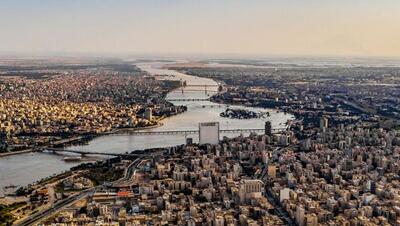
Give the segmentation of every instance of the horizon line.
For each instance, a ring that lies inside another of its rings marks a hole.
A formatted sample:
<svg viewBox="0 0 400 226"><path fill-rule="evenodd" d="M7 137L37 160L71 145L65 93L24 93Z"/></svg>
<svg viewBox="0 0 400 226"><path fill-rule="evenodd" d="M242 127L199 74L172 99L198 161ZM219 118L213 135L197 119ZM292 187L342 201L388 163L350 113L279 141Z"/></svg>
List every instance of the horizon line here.
<svg viewBox="0 0 400 226"><path fill-rule="evenodd" d="M351 54L297 54L284 53L280 54L242 53L213 53L191 52L120 52L106 52L98 51L100 52L84 51L81 52L75 51L0 51L0 57L4 58L5 57L84 57L103 58L140 57L138 58L149 57L174 58L180 58L184 57L193 58L221 58L230 59L230 57L234 59L243 58L256 58L260 59L267 58L287 58L291 59L296 58L308 58L313 59L317 58L334 59L377 59L396 60L400 60L400 56L367 55Z"/></svg>

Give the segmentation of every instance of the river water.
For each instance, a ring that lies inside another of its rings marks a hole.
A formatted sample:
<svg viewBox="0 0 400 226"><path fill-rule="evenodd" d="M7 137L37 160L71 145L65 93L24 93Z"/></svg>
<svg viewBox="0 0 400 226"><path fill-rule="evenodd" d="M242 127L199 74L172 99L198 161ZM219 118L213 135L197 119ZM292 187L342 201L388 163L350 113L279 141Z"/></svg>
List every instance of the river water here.
<svg viewBox="0 0 400 226"><path fill-rule="evenodd" d="M152 129L148 131L179 130L194 130L198 129L198 123L203 122L219 121L221 129L254 128L263 128L265 120L272 121L272 128L277 128L284 127L284 123L289 119L293 119L292 115L277 112L271 109L251 108L247 107L248 110L269 112L271 117L258 119L248 119L244 120L223 118L218 115L225 110L227 106L213 103L209 101L187 102L172 102L176 105L188 105L188 111L184 113L165 119L162 127ZM65 162L62 160L65 156L46 153L29 153L1 158L0 159L0 195L4 194L4 186L13 185L18 185L23 186L48 176L65 171L80 163ZM171 146L184 144L186 139L185 135L152 135L148 136L120 135L101 136L91 141L88 145L67 147L71 149L98 152L103 152L124 153L134 150L150 148ZM183 89L179 89L171 92L167 95L167 99L190 99L192 98L205 99L209 97L217 91L216 82L210 79L197 77L162 68L163 63L151 63L137 64L141 69L155 75L171 75L163 79L169 79L182 80L186 81L188 86ZM186 136L192 138L196 143L198 140L198 135L194 134ZM220 135L230 137L237 136L238 134L229 133ZM210 87L193 87L189 85L206 85Z"/></svg>

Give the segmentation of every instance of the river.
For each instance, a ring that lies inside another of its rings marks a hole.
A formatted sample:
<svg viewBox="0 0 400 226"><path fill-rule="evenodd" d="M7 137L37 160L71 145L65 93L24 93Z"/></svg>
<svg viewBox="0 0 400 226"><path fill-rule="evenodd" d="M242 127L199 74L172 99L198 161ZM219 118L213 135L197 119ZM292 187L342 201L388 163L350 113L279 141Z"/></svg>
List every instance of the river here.
<svg viewBox="0 0 400 226"><path fill-rule="evenodd" d="M149 130L151 131L174 130L193 130L198 129L198 123L202 122L219 121L221 129L254 128L264 128L264 122L268 120L272 122L272 128L284 127L284 123L289 119L293 119L292 115L277 112L271 109L251 108L247 107L246 109L257 111L266 111L270 113L270 117L259 119L248 119L244 120L223 118L218 115L225 110L227 106L213 103L209 101L201 101L197 102L190 101L186 102L172 102L176 105L188 105L188 111L184 113L163 120L163 126ZM3 186L14 185L24 186L51 175L65 171L80 163L65 162L62 160L65 156L46 153L28 153L24 154L11 156L0 158L0 195L4 194ZM159 147L173 146L185 143L186 135L152 135L148 136L120 135L110 135L99 137L91 141L88 145L67 147L71 149L100 152L105 152L124 153L134 150ZM166 99L190 99L192 98L205 99L217 91L216 82L210 79L192 76L166 69L162 67L164 63L157 63L151 62L136 65L143 70L155 75L172 75L164 78L167 79L185 80L188 86L182 90L180 89L168 93ZM207 85L207 94L204 87L192 87L189 85ZM198 141L198 135L194 134L187 137L192 137L195 142ZM230 137L237 136L238 134L221 134ZM94 156L93 159L99 159Z"/></svg>

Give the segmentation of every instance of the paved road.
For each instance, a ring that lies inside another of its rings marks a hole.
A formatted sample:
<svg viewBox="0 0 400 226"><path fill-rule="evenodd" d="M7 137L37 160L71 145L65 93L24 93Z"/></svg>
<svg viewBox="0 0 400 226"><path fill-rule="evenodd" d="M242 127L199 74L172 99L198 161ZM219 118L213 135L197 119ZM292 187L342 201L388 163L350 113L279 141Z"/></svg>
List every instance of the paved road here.
<svg viewBox="0 0 400 226"><path fill-rule="evenodd" d="M50 208L39 212L16 224L18 226L25 226L32 225L39 222L47 217L51 216L53 214L57 211L64 207L73 203L74 202L94 194L95 190L101 186L89 189L88 189L78 194L60 201L56 203ZM137 167L143 159L143 157L139 157L132 162L127 169L123 178L115 182L114 185L124 185L128 183L132 182L133 177ZM158 153L152 153L155 154L160 154Z"/></svg>
<svg viewBox="0 0 400 226"><path fill-rule="evenodd" d="M264 192L265 197L267 198L269 202L273 205L276 212L279 217L284 220L287 225L292 226L296 226L297 224L292 220L288 214L281 206L278 200L275 199L272 194L268 189L268 185L265 185ZM267 169L267 165L262 166L262 170L258 176L257 174L257 179L259 179L263 181L264 183L268 182L266 177L268 172ZM272 151L275 152L280 151L281 148L277 147L279 148L276 148Z"/></svg>
<svg viewBox="0 0 400 226"><path fill-rule="evenodd" d="M143 158L144 157L140 157L136 159L130 164L125 172L125 173L124 177L119 180L115 181L112 186L115 187L126 187L130 185L134 180L134 178L138 165L142 162Z"/></svg>
<svg viewBox="0 0 400 226"><path fill-rule="evenodd" d="M0 153L0 157L4 157L14 155L23 154L32 152L36 152L40 150L37 148L29 148L27 149L26 149L18 151L14 151L10 152ZM67 143L74 141L76 141L81 139L84 138L80 136L78 137L68 138L57 141L56 141L51 145L57 145ZM42 147L44 148L48 147L46 146Z"/></svg>
<svg viewBox="0 0 400 226"><path fill-rule="evenodd" d="M93 188L86 190L76 195L69 197L54 204L54 206L48 209L39 212L33 215L21 222L15 225L20 226L26 226L33 225L38 223L42 220L59 210L64 207L74 202L93 194L96 188Z"/></svg>
<svg viewBox="0 0 400 226"><path fill-rule="evenodd" d="M265 196L268 200L274 207L276 211L276 212L280 218L284 220L287 225L292 226L296 226L297 224L290 218L288 214L280 205L279 201L275 200L274 198L267 188L267 185L265 188Z"/></svg>

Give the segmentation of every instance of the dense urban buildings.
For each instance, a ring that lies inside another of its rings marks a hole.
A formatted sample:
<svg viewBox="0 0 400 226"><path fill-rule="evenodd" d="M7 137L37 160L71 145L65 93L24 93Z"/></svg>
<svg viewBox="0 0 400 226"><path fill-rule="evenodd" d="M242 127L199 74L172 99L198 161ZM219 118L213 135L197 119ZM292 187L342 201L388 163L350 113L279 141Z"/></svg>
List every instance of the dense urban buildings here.
<svg viewBox="0 0 400 226"><path fill-rule="evenodd" d="M166 117L180 113L187 109L182 106L175 106L163 100L166 93L178 87L180 83L166 80L160 81L130 64L125 62L106 61L102 62L82 61L73 62L57 61L43 62L16 60L11 62L6 61L0 69L0 136L2 140L0 147L1 152L27 149L39 145L44 145L63 141L63 139L80 136L96 135L113 132L122 129L129 129L157 126L160 120Z"/></svg>
<svg viewBox="0 0 400 226"><path fill-rule="evenodd" d="M224 0L80 1L25 0L19 1L0 1L0 226L165 226L169 225L194 226L400 226L400 0L356 0L350 1L284 0L240 1Z"/></svg>
<svg viewBox="0 0 400 226"><path fill-rule="evenodd" d="M210 99L214 101L231 104L272 107L276 110L295 114L295 119L287 122L285 131L273 131L272 122L261 120L268 115L258 117L264 133L244 135L232 138L221 137L219 122L204 122L199 124L199 144L193 143L193 138L186 138L186 144L122 154L118 157L92 163L84 163L66 172L18 189L14 201L8 204L9 211L0 210L10 215L3 215L25 225L40 221L45 225L281 225L400 225L399 181L400 159L400 135L398 131L397 68L362 68L358 67L336 68L326 67L318 69L305 67L273 70L249 66L244 69L236 66L215 67L202 63L201 67L189 68L185 65L173 64L168 67L199 76L217 78L225 87ZM164 100L165 93L176 85L162 82L135 68L137 75L109 72L108 66L96 67L90 71L46 79L6 78L2 91L3 101L11 104L3 105L3 119L15 118L12 123L21 127L8 132L7 138L11 134L58 133L62 130L68 129L78 134L82 131L96 133L135 127L133 122L147 122L141 126L151 125L166 112L176 114L185 108L175 106ZM227 109L219 115L228 114L235 120L249 120L254 117L244 117L252 111ZM73 82L78 78L86 84L84 88ZM87 91L88 84L97 87L93 93ZM140 91L128 84L140 84ZM378 87L388 87L378 94ZM382 106L390 106L393 111L389 111ZM347 74L336 77L338 72ZM247 80L241 80L244 72ZM33 92L24 93L27 88ZM102 127L100 131L90 131ZM63 99L63 92L68 98Z"/></svg>
<svg viewBox="0 0 400 226"><path fill-rule="evenodd" d="M128 166L134 170L130 177L101 187L90 196L62 211L48 221L62 225L82 224L183 225L284 225L288 224L307 225L374 225L399 224L399 215L397 198L400 190L398 181L400 136L393 130L376 129L355 125L343 127L322 129L316 128L317 135L310 139L301 141L296 138L293 132L269 135L254 135L223 140L217 145L186 145L165 149L162 155L141 159L135 162L125 161L113 164L114 168ZM69 177L59 184L83 188L84 178L76 176L74 180Z"/></svg>
<svg viewBox="0 0 400 226"><path fill-rule="evenodd" d="M177 64L170 67L192 75L215 79L226 84L228 91L212 97L215 102L275 108L295 114L297 118L304 120L304 128L316 126L323 114L330 118L331 123L337 124L364 121L370 123L376 123L389 129L392 125L399 125L400 113L399 105L400 95L399 89L400 83L400 68L388 66L384 67L380 66L305 65L268 63L256 61L206 61L213 63L213 67L205 64L190 65L186 64ZM245 67L239 65L253 65Z"/></svg>

